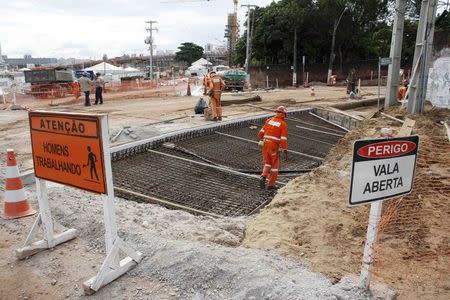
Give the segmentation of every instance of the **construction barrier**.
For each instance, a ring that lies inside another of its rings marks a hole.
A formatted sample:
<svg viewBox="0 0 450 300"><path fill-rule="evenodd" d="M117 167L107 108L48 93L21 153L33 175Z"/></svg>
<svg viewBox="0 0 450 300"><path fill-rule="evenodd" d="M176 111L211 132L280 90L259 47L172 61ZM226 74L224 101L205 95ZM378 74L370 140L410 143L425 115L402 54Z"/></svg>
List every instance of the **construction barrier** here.
<svg viewBox="0 0 450 300"><path fill-rule="evenodd" d="M78 232L74 229L70 229L60 234L53 234L53 222L49 206L46 180L52 181L100 194L103 201L104 211L105 235L106 257L97 275L83 283L83 287L86 294L93 294L103 286L116 279L138 264L142 258L142 254L130 248L118 237L114 206L114 189L113 185L110 153L107 115L79 114L32 111L29 115L31 138L35 171L37 193L39 204L39 214L30 231L22 248L16 250L17 259L22 259L70 240L76 237ZM52 151L50 144L61 145L65 154L64 161L59 161L60 157ZM44 239L33 243L39 225L43 225ZM54 168L46 162L51 161L66 166L63 168ZM46 124L59 123L61 127L52 127ZM125 258L120 261L120 252L126 254Z"/></svg>
<svg viewBox="0 0 450 300"><path fill-rule="evenodd" d="M400 299L438 299L440 295L448 294L448 275L450 271L449 242L450 222L450 209L448 197L450 193L450 144L445 135L427 134L422 134L417 162L417 166L412 193L384 203L378 228L378 235L373 247L373 266L371 272L372 277L377 281L393 286L398 291Z"/></svg>
<svg viewBox="0 0 450 300"><path fill-rule="evenodd" d="M13 149L7 149L7 157L6 180L6 186L4 204L4 209L2 217L6 219L12 219L19 218L32 215L37 212L31 208L29 202L26 197L24 192L22 179L21 179L15 156Z"/></svg>

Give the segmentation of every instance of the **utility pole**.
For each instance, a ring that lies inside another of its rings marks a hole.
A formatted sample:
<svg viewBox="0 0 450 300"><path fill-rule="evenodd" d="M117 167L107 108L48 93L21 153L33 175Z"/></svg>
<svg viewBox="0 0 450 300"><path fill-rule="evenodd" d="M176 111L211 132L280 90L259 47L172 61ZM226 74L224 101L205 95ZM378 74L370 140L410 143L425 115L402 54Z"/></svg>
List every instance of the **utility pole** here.
<svg viewBox="0 0 450 300"><path fill-rule="evenodd" d="M394 21L392 33L391 47L390 52L390 57L392 61L388 68L388 77L387 82L385 102L384 106L388 107L391 105L395 105L397 101L397 93L398 91L401 62L401 57L403 37L404 29L404 24L406 8L406 4L407 0L397 0L396 3Z"/></svg>
<svg viewBox="0 0 450 300"><path fill-rule="evenodd" d="M408 92L409 96L408 105L408 113L418 113L422 112L426 93L428 77L429 61L431 56L434 33L434 25L436 16L437 4L437 0L422 0L419 23L417 33L415 50L413 62L413 71Z"/></svg>
<svg viewBox="0 0 450 300"><path fill-rule="evenodd" d="M294 40L293 57L293 87L296 87L297 85L297 28L295 28L294 31Z"/></svg>
<svg viewBox="0 0 450 300"><path fill-rule="evenodd" d="M153 52L154 42L153 35L153 31L158 31L158 29L153 27L153 24L157 23L157 21L146 21L146 22L148 25L148 27L146 27L146 31L149 32L149 36L146 38L145 43L149 45L150 55L150 80L153 80Z"/></svg>
<svg viewBox="0 0 450 300"><path fill-rule="evenodd" d="M335 20L333 29L332 38L331 50L329 64L328 72L327 77L327 84L330 84L331 77L332 75L332 71L335 55L334 51L335 45L335 40L337 29L342 18L345 12L347 11L348 7L345 7L340 15L338 19Z"/></svg>
<svg viewBox="0 0 450 300"><path fill-rule="evenodd" d="M249 88L250 88L250 71L251 53L250 49L251 50L250 46L251 42L251 37L253 33L251 27L251 12L252 8L256 8L258 6L254 5L246 4L248 5L241 5L241 7L247 7L248 10L247 27L246 52L245 67L245 69L247 76L246 80Z"/></svg>

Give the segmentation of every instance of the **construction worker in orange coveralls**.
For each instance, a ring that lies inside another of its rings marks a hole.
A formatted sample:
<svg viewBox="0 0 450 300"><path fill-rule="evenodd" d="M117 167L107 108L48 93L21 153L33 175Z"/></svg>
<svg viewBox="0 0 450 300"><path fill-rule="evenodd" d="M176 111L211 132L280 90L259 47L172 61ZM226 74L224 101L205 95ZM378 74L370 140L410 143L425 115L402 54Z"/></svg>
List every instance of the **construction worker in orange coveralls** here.
<svg viewBox="0 0 450 300"><path fill-rule="evenodd" d="M81 94L80 91L80 86L78 82L76 81L72 83L72 90L73 94L77 100L79 98Z"/></svg>
<svg viewBox="0 0 450 300"><path fill-rule="evenodd" d="M211 106L213 113L214 117L213 120L216 121L221 121L222 119L221 97L222 91L223 91L225 87L225 83L224 82L220 77L215 74L217 73L213 71L210 74L211 77L209 87L209 91Z"/></svg>
<svg viewBox="0 0 450 300"><path fill-rule="evenodd" d="M204 93L202 94L207 95L208 90L209 88L210 82L210 78L209 74L206 74L203 79Z"/></svg>
<svg viewBox="0 0 450 300"><path fill-rule="evenodd" d="M406 92L407 94L408 85L407 81L403 81L401 85L398 90L397 96L397 100L400 101L405 100Z"/></svg>
<svg viewBox="0 0 450 300"><path fill-rule="evenodd" d="M264 167L260 179L260 186L263 190L266 186L266 179L268 179L267 188L269 190L275 190L276 188L275 184L278 176L279 160L279 151L281 150L284 154L286 162L288 158L287 153L287 139L288 129L285 120L287 113L285 106L281 106L276 109L276 115L273 117L266 120L265 124L258 134L259 143L263 148L262 152L263 156Z"/></svg>

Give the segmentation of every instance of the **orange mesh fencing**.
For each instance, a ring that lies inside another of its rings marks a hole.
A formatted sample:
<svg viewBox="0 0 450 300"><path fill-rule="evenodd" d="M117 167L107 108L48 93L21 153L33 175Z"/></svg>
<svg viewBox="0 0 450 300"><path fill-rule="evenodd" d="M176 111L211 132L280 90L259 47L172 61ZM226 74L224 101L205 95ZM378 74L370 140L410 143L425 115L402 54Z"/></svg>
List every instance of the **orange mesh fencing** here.
<svg viewBox="0 0 450 300"><path fill-rule="evenodd" d="M374 279L384 282L395 287L398 291L401 299L449 299L450 275L449 253L450 245L450 144L445 136L433 136L431 132L430 135L421 135L415 180L412 193L399 199L385 202L380 222L377 241L374 247L374 262L372 272Z"/></svg>

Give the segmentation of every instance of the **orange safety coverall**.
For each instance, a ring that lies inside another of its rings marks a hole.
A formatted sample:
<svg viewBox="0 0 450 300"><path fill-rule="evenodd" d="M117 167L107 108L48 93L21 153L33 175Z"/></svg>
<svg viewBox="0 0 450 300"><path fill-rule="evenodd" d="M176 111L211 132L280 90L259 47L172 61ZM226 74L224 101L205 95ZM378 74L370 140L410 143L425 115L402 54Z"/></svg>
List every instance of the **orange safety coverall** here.
<svg viewBox="0 0 450 300"><path fill-rule="evenodd" d="M288 129L285 120L285 115L282 113L277 113L275 116L266 120L265 124L258 134L259 139L264 141L262 154L263 156L264 167L261 176L268 177L268 187L274 187L278 176L279 160L279 147L283 150L287 150L287 133Z"/></svg>
<svg viewBox="0 0 450 300"><path fill-rule="evenodd" d="M222 118L221 97L221 95L223 90L225 86L224 81L219 77L216 76L211 78L209 86L209 91L213 93L212 94L210 98L211 102L211 106L213 113L214 117Z"/></svg>
<svg viewBox="0 0 450 300"><path fill-rule="evenodd" d="M205 75L203 80L204 90L204 95L206 95L209 88L210 82L210 77L207 75Z"/></svg>
<svg viewBox="0 0 450 300"><path fill-rule="evenodd" d="M81 93L80 92L80 87L78 82L73 82L72 86L72 90L73 94L77 100L79 98Z"/></svg>
<svg viewBox="0 0 450 300"><path fill-rule="evenodd" d="M400 101L404 99L405 96L407 91L407 87L402 86L398 89L397 100L399 100Z"/></svg>

